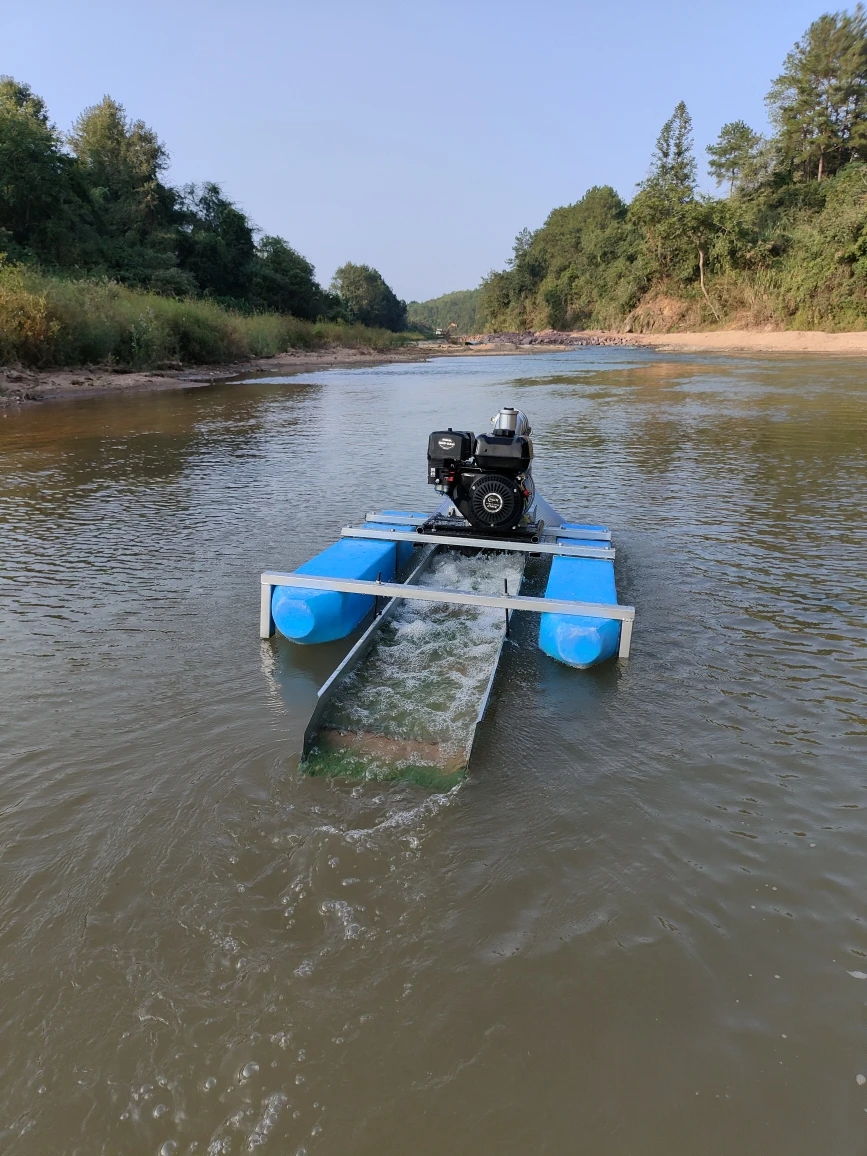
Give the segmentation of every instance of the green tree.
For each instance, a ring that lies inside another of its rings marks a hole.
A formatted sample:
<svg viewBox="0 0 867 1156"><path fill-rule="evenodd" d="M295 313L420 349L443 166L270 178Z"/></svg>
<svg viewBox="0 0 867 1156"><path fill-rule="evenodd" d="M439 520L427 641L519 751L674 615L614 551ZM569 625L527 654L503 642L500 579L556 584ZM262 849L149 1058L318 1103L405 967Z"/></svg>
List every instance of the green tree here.
<svg viewBox="0 0 867 1156"><path fill-rule="evenodd" d="M478 310L480 293L479 289L451 292L423 302L408 302L408 324L411 329L427 329L446 328L454 322L458 334L474 333L485 323Z"/></svg>
<svg viewBox="0 0 867 1156"><path fill-rule="evenodd" d="M314 266L297 252L281 237L265 235L259 240L251 268L250 302L258 309L287 313L312 321L328 310L325 296L315 279Z"/></svg>
<svg viewBox="0 0 867 1156"><path fill-rule="evenodd" d="M612 187L604 186L591 188L577 203L553 210L540 230L519 234L507 271L489 274L482 284L478 308L488 324L502 329L550 328L561 329L614 324L636 304L645 286L636 262L638 251L638 232L628 217L627 207Z"/></svg>
<svg viewBox="0 0 867 1156"><path fill-rule="evenodd" d="M716 144L706 147L709 157L708 170L719 186L728 182L730 196L744 175L750 172L755 163L763 138L752 130L743 120L726 123L721 130Z"/></svg>
<svg viewBox="0 0 867 1156"><path fill-rule="evenodd" d="M679 101L671 117L664 124L657 139L651 162L650 172L645 185L653 184L666 191L669 196L684 201L693 197L697 175L697 167L693 151L692 121L685 102Z"/></svg>
<svg viewBox="0 0 867 1156"><path fill-rule="evenodd" d="M254 258L256 254L253 229L246 215L225 196L220 186L208 181L201 186L187 185L179 192L179 208L183 219L177 242L177 253L181 268L192 275L201 290L225 302L243 305L251 289Z"/></svg>
<svg viewBox="0 0 867 1156"><path fill-rule="evenodd" d="M109 226L119 233L134 232L140 240L158 226L167 222L172 212L174 199L171 191L160 182L160 175L168 165L168 153L154 131L139 120L129 121L122 106L107 95L100 103L87 109L78 117L68 138L68 143L89 186L94 200L102 209Z"/></svg>
<svg viewBox="0 0 867 1156"><path fill-rule="evenodd" d="M693 152L692 121L684 102L679 102L672 115L664 124L657 139L648 176L639 186L639 191L630 208L630 217L645 231L645 249L651 272L663 277L673 276L688 281L694 274L697 254L693 242L695 224L699 217L696 213L696 189L697 167Z"/></svg>
<svg viewBox="0 0 867 1156"><path fill-rule="evenodd" d="M822 180L856 157L867 156L867 15L860 2L852 13L825 14L813 23L787 56L782 73L773 83L767 98L771 119L777 128L779 144L784 160L804 178Z"/></svg>
<svg viewBox="0 0 867 1156"><path fill-rule="evenodd" d="M75 159L78 177L86 191L95 220L99 240L98 251L90 263L128 283L170 285L177 291L190 280L178 277L175 247L177 230L176 193L159 179L168 163L168 153L154 131L140 120L130 121L122 105L107 95L100 103L87 109L78 117L66 141Z"/></svg>
<svg viewBox="0 0 867 1156"><path fill-rule="evenodd" d="M64 155L59 134L49 120L45 103L26 85L4 75L0 80L0 240L0 248L30 250L52 261L68 253L83 206L76 192L70 159Z"/></svg>
<svg viewBox="0 0 867 1156"><path fill-rule="evenodd" d="M403 331L406 327L407 305L397 297L378 271L366 265L358 265L348 262L335 272L330 289L339 297L349 319L365 325L382 327L394 331Z"/></svg>

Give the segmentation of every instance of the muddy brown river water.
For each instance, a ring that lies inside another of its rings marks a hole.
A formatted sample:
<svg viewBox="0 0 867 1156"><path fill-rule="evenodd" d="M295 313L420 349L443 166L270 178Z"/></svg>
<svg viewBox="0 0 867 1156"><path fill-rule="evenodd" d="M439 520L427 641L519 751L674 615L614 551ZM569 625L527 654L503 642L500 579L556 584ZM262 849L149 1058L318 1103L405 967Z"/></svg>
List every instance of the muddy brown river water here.
<svg viewBox="0 0 867 1156"><path fill-rule="evenodd" d="M171 393L48 405L0 415L0 1151L5 1156L228 1156L253 1151L291 1156L524 1156L864 1156L867 1148L867 973L867 371L859 360L666 355L640 350L588 349L563 354L441 360ZM481 430L501 403L522 406L533 422L538 486L564 513L613 525L620 597L638 607L632 659L582 673L556 665L535 648L532 622L515 622L468 780L446 795L399 783L348 783L298 775L298 750L317 687L344 652L341 643L309 650L257 639L259 571L298 565L371 507L430 508L424 458L428 431L446 425Z"/></svg>

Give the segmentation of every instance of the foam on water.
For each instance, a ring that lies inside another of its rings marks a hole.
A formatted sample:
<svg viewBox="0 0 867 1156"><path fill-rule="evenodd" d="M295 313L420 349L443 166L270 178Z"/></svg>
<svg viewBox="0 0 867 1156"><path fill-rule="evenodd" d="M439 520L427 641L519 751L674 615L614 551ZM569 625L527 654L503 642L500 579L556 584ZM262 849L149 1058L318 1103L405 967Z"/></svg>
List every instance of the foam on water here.
<svg viewBox="0 0 867 1156"><path fill-rule="evenodd" d="M314 773L342 774L368 778L414 777L436 786L464 773L479 709L500 650L504 617L502 610L434 603L405 602L383 626L368 657L337 692L324 719L317 750L311 756L306 767ZM470 557L451 551L436 557L418 585L492 594L501 593L507 580L511 592L517 594L523 571L523 555L484 551Z"/></svg>

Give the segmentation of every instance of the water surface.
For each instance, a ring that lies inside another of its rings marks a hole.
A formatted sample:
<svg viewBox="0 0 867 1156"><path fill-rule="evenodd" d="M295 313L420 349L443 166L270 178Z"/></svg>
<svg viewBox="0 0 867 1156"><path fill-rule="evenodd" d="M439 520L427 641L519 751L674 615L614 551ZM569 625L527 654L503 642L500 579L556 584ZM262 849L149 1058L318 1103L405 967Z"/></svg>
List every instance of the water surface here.
<svg viewBox="0 0 867 1156"><path fill-rule="evenodd" d="M593 1156L861 1156L867 1145L867 991L867 741L867 644L864 523L867 431L865 371L857 360L668 356L640 350L588 349L562 354L451 359L153 395L50 405L0 415L0 1026L0 1152L14 1156L269 1152L328 1156L565 1153ZM539 489L575 519L614 527L620 599L638 606L632 659L582 673L555 664L534 647L534 623L515 623L467 781L447 795L400 783L360 784L298 775L298 752L317 688L343 654L343 644L307 649L257 639L259 571L298 565L370 508L429 508L424 455L429 431L446 425L481 430L504 403L530 413Z"/></svg>

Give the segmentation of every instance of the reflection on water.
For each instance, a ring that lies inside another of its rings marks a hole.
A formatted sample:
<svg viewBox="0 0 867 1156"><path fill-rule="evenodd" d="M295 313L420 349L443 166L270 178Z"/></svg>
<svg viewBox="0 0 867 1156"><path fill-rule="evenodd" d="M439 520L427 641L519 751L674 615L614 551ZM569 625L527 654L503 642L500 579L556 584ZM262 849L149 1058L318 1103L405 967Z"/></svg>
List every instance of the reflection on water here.
<svg viewBox="0 0 867 1156"><path fill-rule="evenodd" d="M662 356L646 351L588 349L566 354L462 359L317 374L304 379L42 407L0 416L0 645L4 707L0 744L0 974L3 980L0 1151L11 1154L224 1153L597 1153L614 1156L796 1156L860 1151L867 1122L867 1029L867 912L863 892L867 671L864 519L867 429L864 372L857 361ZM565 511L615 527L620 597L639 607L631 660L581 674L551 662L534 647L534 623L516 621L468 781L445 795L393 783L357 784L298 775L298 752L316 690L344 651L257 640L258 572L296 566L371 507L431 505L423 468L427 433L443 423L481 429L500 404L518 404L532 416L538 487Z"/></svg>

